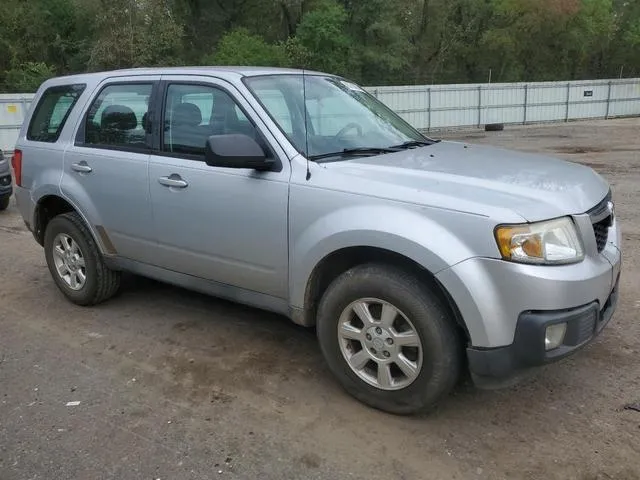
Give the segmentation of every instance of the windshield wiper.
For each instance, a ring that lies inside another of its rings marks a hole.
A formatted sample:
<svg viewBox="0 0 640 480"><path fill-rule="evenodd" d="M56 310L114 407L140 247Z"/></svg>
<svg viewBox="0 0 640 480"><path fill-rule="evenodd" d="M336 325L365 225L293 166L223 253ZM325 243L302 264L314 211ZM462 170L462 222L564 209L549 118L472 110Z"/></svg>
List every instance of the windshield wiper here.
<svg viewBox="0 0 640 480"><path fill-rule="evenodd" d="M309 159L313 161L333 157L339 157L351 155L376 155L381 154L398 152L398 148L388 147L390 148L378 147L360 147L356 148L347 148L337 152L333 152L322 154L310 156Z"/></svg>
<svg viewBox="0 0 640 480"><path fill-rule="evenodd" d="M397 149L406 149L416 147L429 146L439 142L439 140L430 141L425 141L411 140L398 145L392 146L388 148Z"/></svg>

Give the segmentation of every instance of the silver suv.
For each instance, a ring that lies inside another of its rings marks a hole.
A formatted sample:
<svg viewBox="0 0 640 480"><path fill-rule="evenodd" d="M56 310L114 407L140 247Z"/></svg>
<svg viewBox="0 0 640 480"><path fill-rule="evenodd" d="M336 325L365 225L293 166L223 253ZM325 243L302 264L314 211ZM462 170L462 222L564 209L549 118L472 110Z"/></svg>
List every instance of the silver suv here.
<svg viewBox="0 0 640 480"><path fill-rule="evenodd" d="M35 239L42 245L54 282L72 303L91 306L111 298L119 289L121 271L131 272L286 315L297 324L316 327L321 350L332 372L349 393L371 406L398 414L428 409L449 392L467 368L478 386L498 386L533 367L567 357L596 337L610 320L616 305L621 258L619 231L608 183L590 168L540 156L427 138L354 83L333 75L284 69L230 68L138 69L79 75L48 80L40 87L19 136L13 161L18 208Z"/></svg>

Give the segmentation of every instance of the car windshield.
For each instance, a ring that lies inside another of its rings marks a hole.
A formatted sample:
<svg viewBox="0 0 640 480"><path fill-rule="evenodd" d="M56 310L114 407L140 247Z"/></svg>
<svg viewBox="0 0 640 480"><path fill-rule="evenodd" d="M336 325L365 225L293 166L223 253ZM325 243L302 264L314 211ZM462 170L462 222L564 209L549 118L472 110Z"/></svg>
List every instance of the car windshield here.
<svg viewBox="0 0 640 480"><path fill-rule="evenodd" d="M356 84L339 78L329 76L293 74L289 75L270 75L245 78L245 83L283 132L300 152L311 159L329 161L343 158L348 155L374 155L391 152L404 148L413 148L435 143L421 134L391 110Z"/></svg>

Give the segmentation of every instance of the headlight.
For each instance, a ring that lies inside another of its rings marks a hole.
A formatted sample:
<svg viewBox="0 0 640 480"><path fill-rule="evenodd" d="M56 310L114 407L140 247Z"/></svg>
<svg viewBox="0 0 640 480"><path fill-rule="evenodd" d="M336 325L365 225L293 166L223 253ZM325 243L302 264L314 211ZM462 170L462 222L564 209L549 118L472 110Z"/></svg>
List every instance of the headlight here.
<svg viewBox="0 0 640 480"><path fill-rule="evenodd" d="M530 224L498 226L495 230L495 234L499 249L502 255L503 259L515 262L533 264L548 265L576 263L584 259L584 250L573 221L568 216L560 219Z"/></svg>

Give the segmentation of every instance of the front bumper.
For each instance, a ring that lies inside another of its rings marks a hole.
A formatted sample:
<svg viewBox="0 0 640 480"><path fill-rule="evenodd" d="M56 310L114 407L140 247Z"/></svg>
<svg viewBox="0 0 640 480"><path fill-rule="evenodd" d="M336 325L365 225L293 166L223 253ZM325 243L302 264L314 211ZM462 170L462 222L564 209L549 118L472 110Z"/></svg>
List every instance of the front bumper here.
<svg viewBox="0 0 640 480"><path fill-rule="evenodd" d="M598 250L589 216L574 216L577 227L582 231L585 244L585 259L577 264L558 266L544 266L526 265L479 257L469 259L437 274L437 278L453 299L465 324L470 340L467 356L470 370L479 385L482 379L507 379L532 367L561 359L575 352L595 338L609 321L616 307L621 266L621 236L617 221L610 227L606 246ZM547 324L567 322L568 327L564 345L555 350L547 352L544 346L544 337Z"/></svg>
<svg viewBox="0 0 640 480"><path fill-rule="evenodd" d="M518 318L514 341L510 346L490 349L484 349L471 347L467 349L469 367L477 383L482 383L482 377L507 378L520 371L559 360L573 353L591 342L607 325L615 310L618 298L618 279L614 288L602 308L597 301L575 308L556 311L535 311L523 312ZM548 352L545 348L545 332L548 325L566 322L567 329L562 345Z"/></svg>

